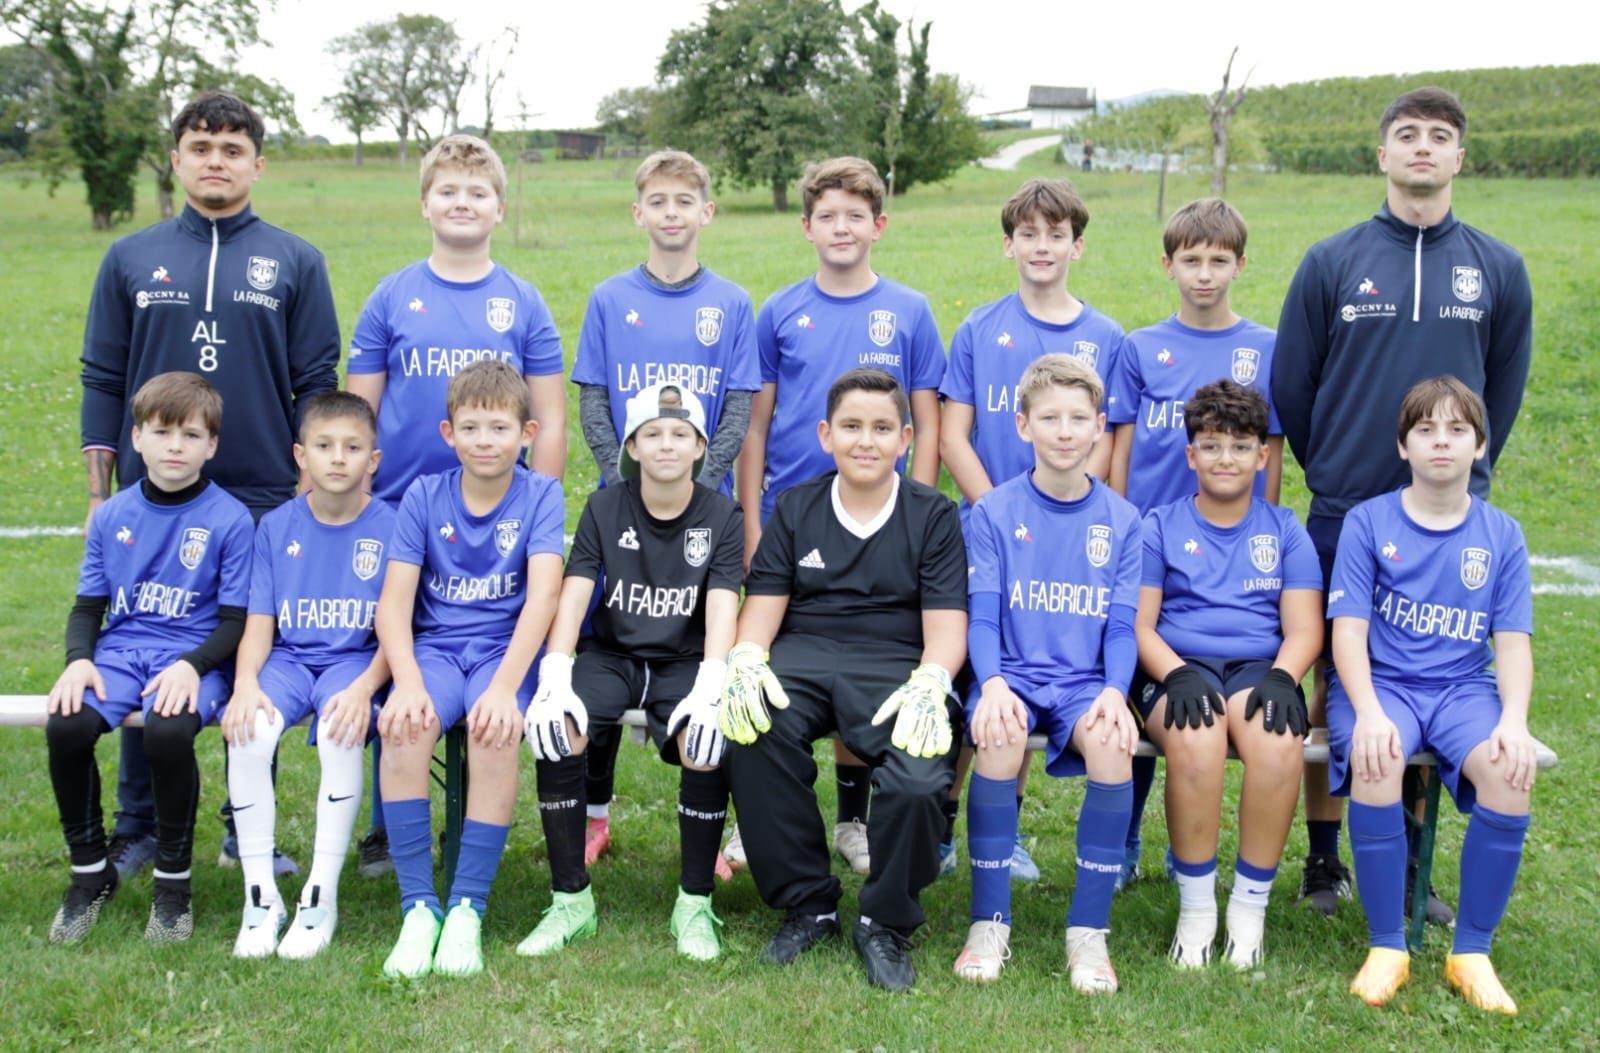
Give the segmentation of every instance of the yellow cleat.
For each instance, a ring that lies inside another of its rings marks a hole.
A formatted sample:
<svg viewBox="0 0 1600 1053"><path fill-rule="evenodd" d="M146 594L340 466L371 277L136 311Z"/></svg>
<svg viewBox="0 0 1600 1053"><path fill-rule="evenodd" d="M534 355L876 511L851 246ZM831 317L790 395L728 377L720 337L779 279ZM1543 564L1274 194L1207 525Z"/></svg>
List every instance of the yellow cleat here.
<svg viewBox="0 0 1600 1053"><path fill-rule="evenodd" d="M1487 954L1448 954L1445 966L1445 977L1450 986L1458 991L1467 1002L1482 1010L1516 1016L1519 1008L1502 985Z"/></svg>
<svg viewBox="0 0 1600 1053"><path fill-rule="evenodd" d="M1386 1005L1409 979L1410 956L1406 951L1375 947L1370 949L1366 960L1349 988L1350 993L1356 995L1372 1006L1379 1007Z"/></svg>

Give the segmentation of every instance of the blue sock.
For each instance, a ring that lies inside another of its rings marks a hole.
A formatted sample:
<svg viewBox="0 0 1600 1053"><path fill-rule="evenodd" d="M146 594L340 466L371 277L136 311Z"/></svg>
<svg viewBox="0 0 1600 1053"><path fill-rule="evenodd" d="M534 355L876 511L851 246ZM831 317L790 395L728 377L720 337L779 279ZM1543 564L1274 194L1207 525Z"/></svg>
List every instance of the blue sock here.
<svg viewBox="0 0 1600 1053"><path fill-rule="evenodd" d="M1339 837L1342 824L1339 820L1308 820L1307 821L1309 852L1313 855L1330 856L1337 859L1339 854ZM1352 830L1352 840L1354 835Z"/></svg>
<svg viewBox="0 0 1600 1053"><path fill-rule="evenodd" d="M1018 819L1015 794L1017 779L993 780L973 772L969 786L967 807L969 856L972 870L972 921L992 921L998 913L1005 924L1010 925L1010 870Z"/></svg>
<svg viewBox="0 0 1600 1053"><path fill-rule="evenodd" d="M460 851L452 885L446 900L452 907L466 900L481 916L485 911L486 903L505 848L510 826L485 823L467 817L463 825Z"/></svg>
<svg viewBox="0 0 1600 1053"><path fill-rule="evenodd" d="M433 881L431 817L428 798L384 801L384 812L390 839L390 853L400 891L402 914L419 902L426 903L438 916L443 914Z"/></svg>
<svg viewBox="0 0 1600 1053"><path fill-rule="evenodd" d="M1132 791L1131 814L1125 839L1126 855L1135 855L1141 843L1141 832L1143 816L1156 773L1156 757L1135 756L1132 761Z"/></svg>
<svg viewBox="0 0 1600 1053"><path fill-rule="evenodd" d="M1388 806L1372 806L1353 801L1349 807L1350 838L1360 901L1367 917L1371 946L1404 951L1407 947L1404 928L1404 894L1407 854L1403 805L1398 801Z"/></svg>
<svg viewBox="0 0 1600 1053"><path fill-rule="evenodd" d="M1109 928L1109 916L1116 881L1120 874L1124 853L1124 842L1132 812L1133 788L1132 779L1112 785L1090 779L1079 818L1077 842L1076 882L1067 921L1069 927Z"/></svg>
<svg viewBox="0 0 1600 1053"><path fill-rule="evenodd" d="M1504 913L1513 889L1521 860L1523 846L1530 819L1528 815L1505 815L1475 803L1468 824L1460 861L1461 884L1460 904L1452 953L1488 953L1494 933Z"/></svg>

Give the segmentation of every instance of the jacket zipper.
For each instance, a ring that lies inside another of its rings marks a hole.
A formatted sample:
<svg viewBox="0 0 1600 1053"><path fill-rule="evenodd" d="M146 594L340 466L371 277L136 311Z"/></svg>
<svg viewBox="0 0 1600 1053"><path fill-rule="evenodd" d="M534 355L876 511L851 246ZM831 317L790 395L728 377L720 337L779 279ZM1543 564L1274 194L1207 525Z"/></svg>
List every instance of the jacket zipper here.
<svg viewBox="0 0 1600 1053"><path fill-rule="evenodd" d="M213 296L215 272L218 250L218 230L214 218L211 222L212 243L208 274L207 294L205 305L206 313L213 313Z"/></svg>
<svg viewBox="0 0 1600 1053"><path fill-rule="evenodd" d="M1414 289L1413 322L1420 322L1420 308L1422 269L1422 256L1423 240L1425 228L1419 227L1415 244L1414 265Z"/></svg>

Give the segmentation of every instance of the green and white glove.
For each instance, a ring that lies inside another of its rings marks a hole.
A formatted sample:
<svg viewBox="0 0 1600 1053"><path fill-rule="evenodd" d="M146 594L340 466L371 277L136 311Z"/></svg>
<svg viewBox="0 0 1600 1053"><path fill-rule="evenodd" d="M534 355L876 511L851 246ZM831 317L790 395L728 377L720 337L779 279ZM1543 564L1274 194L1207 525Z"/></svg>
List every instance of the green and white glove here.
<svg viewBox="0 0 1600 1053"><path fill-rule="evenodd" d="M896 689L877 711L871 722L876 727L898 713L891 738L892 744L914 757L927 758L941 756L949 752L953 743L953 734L946 701L951 692L951 677L947 670L934 663L926 663L914 670L905 684Z"/></svg>
<svg viewBox="0 0 1600 1053"><path fill-rule="evenodd" d="M767 706L777 709L786 709L790 702L780 682L768 664L768 652L757 644L746 642L733 647L727 658L727 677L723 688L719 719L721 730L728 740L743 745L753 744L758 736L772 728Z"/></svg>

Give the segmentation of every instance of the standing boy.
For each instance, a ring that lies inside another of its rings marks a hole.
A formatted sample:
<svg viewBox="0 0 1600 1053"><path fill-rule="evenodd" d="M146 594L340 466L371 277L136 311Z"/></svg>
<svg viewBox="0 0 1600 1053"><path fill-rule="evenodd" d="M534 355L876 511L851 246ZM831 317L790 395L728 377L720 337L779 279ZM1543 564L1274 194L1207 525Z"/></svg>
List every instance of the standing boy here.
<svg viewBox="0 0 1600 1053"><path fill-rule="evenodd" d="M506 841L516 795L522 715L533 693L532 664L555 610L561 572L563 501L558 482L521 466L522 450L534 442L539 426L530 419L524 375L504 361L486 360L467 366L450 382L441 434L460 460L460 468L415 480L401 500L375 624L393 676L393 687L378 720L384 742L381 785L392 856L405 912L401 933L382 969L388 977L418 978L433 971L466 976L482 971L481 918ZM435 742L463 719L467 725L469 789L460 852L445 914L433 884L429 774Z"/></svg>
<svg viewBox="0 0 1600 1053"><path fill-rule="evenodd" d="M118 872L109 860L94 750L98 739L136 710L145 713L143 745L153 776L156 841L153 904L144 936L153 943L185 941L192 935L191 864L198 781L193 739L229 696L226 669L242 633L249 586L252 523L246 507L200 474L217 449L223 404L215 389L194 373L168 371L143 383L133 398L131 445L143 462L144 477L100 506L91 516L77 596L67 627L67 666L50 692L46 730L52 782L71 859L72 880L48 935L53 944L85 939L119 882Z"/></svg>

